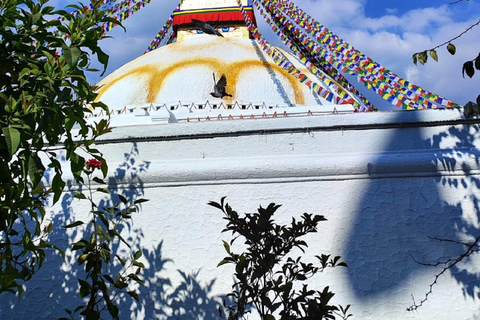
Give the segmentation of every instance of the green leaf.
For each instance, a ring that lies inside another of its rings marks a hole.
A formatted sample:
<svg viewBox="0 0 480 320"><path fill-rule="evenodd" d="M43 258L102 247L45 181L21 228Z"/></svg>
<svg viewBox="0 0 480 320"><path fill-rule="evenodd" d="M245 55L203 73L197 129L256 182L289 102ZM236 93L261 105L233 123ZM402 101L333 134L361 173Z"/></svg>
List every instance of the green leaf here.
<svg viewBox="0 0 480 320"><path fill-rule="evenodd" d="M29 159L28 166L28 168L29 176L33 186L37 186L43 176L45 169L41 161L36 154L32 154Z"/></svg>
<svg viewBox="0 0 480 320"><path fill-rule="evenodd" d="M134 260L138 260L142 255L142 251L141 250L137 250L139 251L135 252L134 256Z"/></svg>
<svg viewBox="0 0 480 320"><path fill-rule="evenodd" d="M448 52L452 55L455 55L456 51L456 49L455 45L454 45L451 43L449 43L447 47Z"/></svg>
<svg viewBox="0 0 480 320"><path fill-rule="evenodd" d="M70 224L62 226L64 228L70 228L78 226L83 224L85 223L81 221L78 221L74 222Z"/></svg>
<svg viewBox="0 0 480 320"><path fill-rule="evenodd" d="M85 240L81 240L72 244L72 250L77 250L87 247L89 244L89 242Z"/></svg>
<svg viewBox="0 0 480 320"><path fill-rule="evenodd" d="M119 194L118 195L119 198L123 204L127 204L128 202L128 200L123 196Z"/></svg>
<svg viewBox="0 0 480 320"><path fill-rule="evenodd" d="M53 229L53 221L49 221L51 222L46 226L44 228L44 232L46 233L50 233Z"/></svg>
<svg viewBox="0 0 480 320"><path fill-rule="evenodd" d="M3 93L0 92L0 98L6 102L8 101L8 96Z"/></svg>
<svg viewBox="0 0 480 320"><path fill-rule="evenodd" d="M69 48L67 47L63 49L63 53L69 66L72 67L76 67L79 59L82 53L80 49L76 47L73 47Z"/></svg>
<svg viewBox="0 0 480 320"><path fill-rule="evenodd" d="M116 282L115 283L114 287L121 289L123 289L129 286L128 285L124 280L121 279Z"/></svg>
<svg viewBox="0 0 480 320"><path fill-rule="evenodd" d="M79 305L81 306L77 306L73 312L74 313L75 313L85 308L85 306Z"/></svg>
<svg viewBox="0 0 480 320"><path fill-rule="evenodd" d="M103 275L103 276L109 283L114 284L114 280L113 279L110 275L106 274Z"/></svg>
<svg viewBox="0 0 480 320"><path fill-rule="evenodd" d="M70 158L70 164L72 172L75 175L80 176L83 171L83 170L85 167L85 159L77 154L75 153L73 153Z"/></svg>
<svg viewBox="0 0 480 320"><path fill-rule="evenodd" d="M226 252L230 254L230 245L228 244L229 243L223 240L223 244L226 251Z"/></svg>
<svg viewBox="0 0 480 320"><path fill-rule="evenodd" d="M138 302L139 301L139 297L137 292L135 291L127 291L127 295L128 294L132 297Z"/></svg>
<svg viewBox="0 0 480 320"><path fill-rule="evenodd" d="M19 147L21 141L21 137L20 133L17 129L9 127L5 127L1 129L3 133L4 134L8 149L9 152L12 157L15 154Z"/></svg>
<svg viewBox="0 0 480 320"><path fill-rule="evenodd" d="M59 199L66 184L62 179L60 174L56 174L52 182L52 188L54 193L54 197L53 202L56 203Z"/></svg>
<svg viewBox="0 0 480 320"><path fill-rule="evenodd" d="M218 209L223 211L223 207L222 204L216 203L218 202L211 201L207 203L209 204L208 205L212 206L216 208L218 208Z"/></svg>
<svg viewBox="0 0 480 320"><path fill-rule="evenodd" d="M418 54L418 60L422 65L426 63L428 59L428 56L427 51L425 51Z"/></svg>
<svg viewBox="0 0 480 320"><path fill-rule="evenodd" d="M464 78L465 73L471 78L472 78L475 72L473 61L468 61L464 63L462 71L462 75Z"/></svg>
<svg viewBox="0 0 480 320"><path fill-rule="evenodd" d="M79 199L86 199L85 193L84 195L81 191L79 191L75 193L73 197Z"/></svg>
<svg viewBox="0 0 480 320"><path fill-rule="evenodd" d="M93 177L95 178L91 179L97 183L101 184L105 184L104 180L101 179L97 177Z"/></svg>
<svg viewBox="0 0 480 320"><path fill-rule="evenodd" d="M39 12L36 13L31 16L33 26L34 24L35 26L42 17L42 14Z"/></svg>
<svg viewBox="0 0 480 320"><path fill-rule="evenodd" d="M141 268L145 268L145 266L142 262L134 261L132 263L133 265Z"/></svg>
<svg viewBox="0 0 480 320"><path fill-rule="evenodd" d="M121 262L122 266L125 266L126 262L126 260L122 258L118 255L115 255L119 260Z"/></svg>
<svg viewBox="0 0 480 320"><path fill-rule="evenodd" d="M104 188L98 188L95 190L103 193L110 194L110 191L108 189Z"/></svg>
<svg viewBox="0 0 480 320"><path fill-rule="evenodd" d="M103 76L107 68L109 59L109 56L103 52L100 48L97 48L96 54L97 53L98 60L102 65L103 63L104 68L102 74L99 76L101 77Z"/></svg>
<svg viewBox="0 0 480 320"><path fill-rule="evenodd" d="M90 284L84 280L78 279L78 281L80 285L80 297L82 298L90 294L91 290L92 289Z"/></svg>
<svg viewBox="0 0 480 320"><path fill-rule="evenodd" d="M80 255L78 259L77 260L78 264L80 265L84 263L87 259L89 255L88 253L83 253L85 254ZM88 264L87 262L87 266L88 268Z"/></svg>
<svg viewBox="0 0 480 320"><path fill-rule="evenodd" d="M144 198L136 200L135 199L134 204L138 204L150 201L147 199L142 199Z"/></svg>
<svg viewBox="0 0 480 320"><path fill-rule="evenodd" d="M119 308L115 305L108 299L109 300L106 300L107 307L110 314L114 319L118 319Z"/></svg>
<svg viewBox="0 0 480 320"><path fill-rule="evenodd" d="M432 49L431 51L430 49L430 55L437 63L438 61L438 57L436 51Z"/></svg>
<svg viewBox="0 0 480 320"><path fill-rule="evenodd" d="M232 263L232 261L228 259L224 259L218 263L217 266L218 267L228 263Z"/></svg>

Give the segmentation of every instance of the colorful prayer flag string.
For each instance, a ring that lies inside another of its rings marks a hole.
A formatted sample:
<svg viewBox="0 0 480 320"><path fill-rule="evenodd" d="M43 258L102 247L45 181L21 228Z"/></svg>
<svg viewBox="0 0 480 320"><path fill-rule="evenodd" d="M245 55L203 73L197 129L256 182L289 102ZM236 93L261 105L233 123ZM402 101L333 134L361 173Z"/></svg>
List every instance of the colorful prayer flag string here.
<svg viewBox="0 0 480 320"><path fill-rule="evenodd" d="M296 54L299 59L311 72L317 76L322 83L332 88L337 93L340 98L339 103L350 103L356 106L359 111L372 111L377 109L362 95L334 68L324 60L318 59L310 54L311 44L305 42L298 38L299 30L292 30L291 26L287 25L283 16L271 6L267 7L262 7L258 4L257 0L253 0L260 13L276 34L282 41L286 45ZM266 15L269 15L273 18L271 19ZM324 73L328 74L327 77Z"/></svg>
<svg viewBox="0 0 480 320"><path fill-rule="evenodd" d="M306 75L299 70L277 49L269 44L268 42L258 30L256 26L252 21L244 9L240 0L236 0L240 8L246 24L253 37L259 46L267 55L271 57L276 64L285 70L290 74L294 75L301 82L305 84L320 96L328 101L336 103L340 103L343 99L337 94L331 91L339 88L331 88L325 87L313 81Z"/></svg>
<svg viewBox="0 0 480 320"><path fill-rule="evenodd" d="M285 0L267 1L262 3L274 3L293 21L300 26L309 34L317 40L317 46L313 46L313 51L317 51L320 55L338 69L351 74L358 76L358 80L388 101L395 105L408 109L440 107L458 107L459 105L410 83L390 71L355 49L350 45L332 33L325 27L316 21L291 1Z"/></svg>
<svg viewBox="0 0 480 320"><path fill-rule="evenodd" d="M173 22L174 16L173 12L171 15L157 34L154 39L146 50L145 53L147 53L158 48L159 47L161 42L164 38L168 31L171 27ZM179 4L177 6L174 11L180 10L180 6L181 6L184 0L181 0ZM172 33L172 35L168 41L166 42L169 43L173 41L174 33Z"/></svg>

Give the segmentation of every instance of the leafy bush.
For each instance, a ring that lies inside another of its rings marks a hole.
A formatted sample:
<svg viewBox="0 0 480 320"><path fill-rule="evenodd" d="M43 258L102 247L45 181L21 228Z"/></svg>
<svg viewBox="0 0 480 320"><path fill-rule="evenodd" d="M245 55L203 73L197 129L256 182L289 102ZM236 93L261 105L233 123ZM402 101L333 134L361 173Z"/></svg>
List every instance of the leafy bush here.
<svg viewBox="0 0 480 320"><path fill-rule="evenodd" d="M75 15L46 6L47 0L0 0L0 292L22 293L22 283L30 278L42 265L45 255L45 249L55 247L46 241L46 235L55 227L50 224L42 228L47 198L53 194L53 201L57 202L65 186L59 157L71 162L71 170L76 179L81 182L81 174L86 162L78 153L79 148L102 161L99 151L92 148L95 138L108 131L107 121L103 120L96 125L87 124L84 115L97 107L107 110L106 105L95 101L97 95L86 79L85 74L89 69L92 55L96 55L100 63L106 68L108 57L97 44L105 36L101 24L113 19L103 17L104 13L98 10L102 3L94 0L92 11L80 6L72 6L78 11ZM52 188L46 189L41 182L48 166ZM54 146L65 153L60 154L49 148ZM59 18L52 20L52 15ZM106 164L102 170L107 170Z"/></svg>
<svg viewBox="0 0 480 320"><path fill-rule="evenodd" d="M324 216L304 213L298 222L294 217L290 225L280 225L275 223L273 216L280 206L273 203L269 204L266 208L260 207L256 213L247 213L241 216L229 206L222 197L220 203L214 202L208 203L224 212L227 225L223 232L231 231L233 238L230 242L223 242L227 255L218 265L231 264L235 265L233 292L229 295L235 302L232 307L224 303L225 311L220 308L219 313L221 318L230 320L243 319L251 306L255 307L260 314L262 320L325 319L334 319L339 316L345 319L352 315L347 314L350 304L345 307L332 305L330 301L334 295L327 286L320 291L309 289L305 281L328 267L347 267L346 262L341 262L339 256L332 257L325 254L315 256L318 261L318 265L303 262L303 256L293 258L291 253L294 248L299 248L304 254L307 243L300 238L309 233L317 232L318 223L327 220ZM231 245L238 239L243 239L247 249L239 254L232 252Z"/></svg>

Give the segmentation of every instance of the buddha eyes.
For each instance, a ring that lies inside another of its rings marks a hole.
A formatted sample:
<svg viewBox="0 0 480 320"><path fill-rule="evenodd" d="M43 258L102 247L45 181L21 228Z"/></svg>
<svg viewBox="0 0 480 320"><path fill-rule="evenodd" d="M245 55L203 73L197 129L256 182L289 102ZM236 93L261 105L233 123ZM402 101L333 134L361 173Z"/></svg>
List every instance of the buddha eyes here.
<svg viewBox="0 0 480 320"><path fill-rule="evenodd" d="M230 26L228 27L220 27L215 29L223 33L231 32L237 29L238 28ZM190 33L200 34L204 34L204 31L197 29L193 30L189 30Z"/></svg>

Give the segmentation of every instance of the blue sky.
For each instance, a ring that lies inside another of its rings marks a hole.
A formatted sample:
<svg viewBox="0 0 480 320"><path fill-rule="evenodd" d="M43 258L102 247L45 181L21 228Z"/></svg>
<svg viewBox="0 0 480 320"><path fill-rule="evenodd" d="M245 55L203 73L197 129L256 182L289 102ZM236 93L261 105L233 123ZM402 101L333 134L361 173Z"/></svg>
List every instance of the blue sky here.
<svg viewBox="0 0 480 320"><path fill-rule="evenodd" d="M380 17L386 14L394 13L400 15L412 10L427 7L438 6L439 4L443 4L448 3L435 0L430 0L423 1L413 0L391 1L385 0L387 1L374 0L376 1L364 1L365 15L372 17Z"/></svg>
<svg viewBox="0 0 480 320"><path fill-rule="evenodd" d="M465 1L451 5L452 0L413 0L391 1L367 0L295 0L294 2L327 27L359 50L399 75L426 89L462 104L475 99L480 92L480 71L471 79L464 79L461 72L463 63L476 57L480 50L480 27L476 27L470 32L453 43L457 46L457 54L453 57L443 48L438 49L439 62L430 61L424 66L414 66L411 57L413 53L425 50L452 38L480 19L480 0ZM107 74L142 54L180 0L152 0L150 4L125 21L126 33L120 28L115 29L109 34L115 38L103 41L103 48L110 56L110 62ZM261 17L257 14L260 30L272 44L280 45L280 41L274 36ZM90 79L93 83L99 80L98 75L91 75ZM65 0L53 0L57 6L63 5ZM367 91L367 97L372 98L376 94ZM382 106L381 100L373 99ZM358 83L358 89L363 87Z"/></svg>

